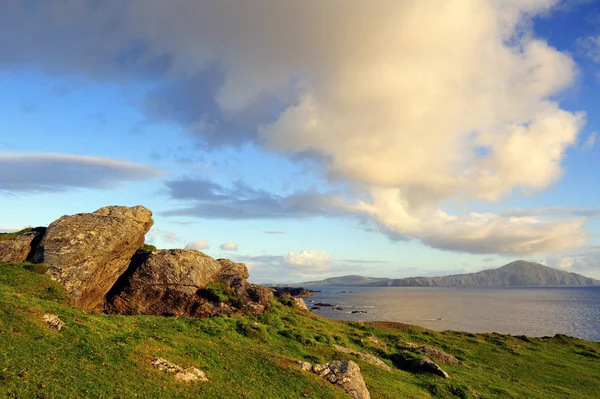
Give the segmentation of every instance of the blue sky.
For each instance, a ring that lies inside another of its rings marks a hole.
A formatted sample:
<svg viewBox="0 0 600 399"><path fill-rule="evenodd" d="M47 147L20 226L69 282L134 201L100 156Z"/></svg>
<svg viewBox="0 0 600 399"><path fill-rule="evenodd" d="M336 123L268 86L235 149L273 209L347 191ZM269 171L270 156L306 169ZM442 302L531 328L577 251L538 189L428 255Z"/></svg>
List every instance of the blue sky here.
<svg viewBox="0 0 600 399"><path fill-rule="evenodd" d="M10 0L0 19L0 229L8 231L31 225L47 225L64 214L90 212L107 205L144 205L154 212L155 225L146 239L161 248L196 248L216 257L228 257L248 264L252 281L296 281L348 274L394 277L447 274L496 267L521 258L600 278L600 185L600 153L595 134L600 131L600 5L593 1L521 0L382 1L372 4L310 1L281 3L266 0L232 3L189 1L24 2Z"/></svg>

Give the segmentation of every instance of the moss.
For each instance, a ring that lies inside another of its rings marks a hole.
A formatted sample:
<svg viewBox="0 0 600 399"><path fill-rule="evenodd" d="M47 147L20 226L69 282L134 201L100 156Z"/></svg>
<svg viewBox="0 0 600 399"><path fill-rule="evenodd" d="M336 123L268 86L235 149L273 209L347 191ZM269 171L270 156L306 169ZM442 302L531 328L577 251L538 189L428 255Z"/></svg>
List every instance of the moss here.
<svg viewBox="0 0 600 399"><path fill-rule="evenodd" d="M199 290L199 294L205 298L212 302L219 303L226 302L230 300L233 294L233 292L227 284L223 282L211 282L205 287Z"/></svg>
<svg viewBox="0 0 600 399"><path fill-rule="evenodd" d="M143 246L138 249L138 251L146 253L150 253L157 250L157 248L153 245L149 245L151 244L144 243Z"/></svg>

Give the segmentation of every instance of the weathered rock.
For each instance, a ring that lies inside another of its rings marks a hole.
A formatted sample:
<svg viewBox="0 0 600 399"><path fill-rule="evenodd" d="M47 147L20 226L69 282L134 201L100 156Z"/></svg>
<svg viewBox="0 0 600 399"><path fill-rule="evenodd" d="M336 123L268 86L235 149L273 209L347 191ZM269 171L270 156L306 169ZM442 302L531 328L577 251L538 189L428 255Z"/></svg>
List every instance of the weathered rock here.
<svg viewBox="0 0 600 399"><path fill-rule="evenodd" d="M180 381L184 381L185 382L198 380L203 381L209 381L204 372L194 367L183 368L175 364L171 363L164 359L157 357L155 357L152 362L153 367L167 373L171 373L175 374L175 378Z"/></svg>
<svg viewBox="0 0 600 399"><path fill-rule="evenodd" d="M391 371L391 367L384 362L376 356L361 352L357 351L338 345L334 345L335 349L340 352L356 355L361 359L365 361L383 369L387 371Z"/></svg>
<svg viewBox="0 0 600 399"><path fill-rule="evenodd" d="M304 361L297 361L296 363L302 370L307 371L312 371L312 364Z"/></svg>
<svg viewBox="0 0 600 399"><path fill-rule="evenodd" d="M408 348L415 349L419 347L418 345L410 342L405 341L401 341L399 345Z"/></svg>
<svg viewBox="0 0 600 399"><path fill-rule="evenodd" d="M95 212L62 217L51 224L36 250L34 258L35 262L43 262L49 266L48 276L61 283L71 295L73 304L85 310L96 308L103 304L107 293L119 277L126 271L132 256L143 244L145 235L153 224L151 211L141 206L131 207L112 206L99 209Z"/></svg>
<svg viewBox="0 0 600 399"><path fill-rule="evenodd" d="M236 289L243 288L244 284L249 277L249 273L247 268L245 264L232 261L228 259L221 258L216 260L221 265L221 269L216 276L216 280L227 282L231 288Z"/></svg>
<svg viewBox="0 0 600 399"><path fill-rule="evenodd" d="M56 332L60 331L62 327L66 325L59 317L53 314L44 314L43 316L43 320L47 325L49 329Z"/></svg>
<svg viewBox="0 0 600 399"><path fill-rule="evenodd" d="M420 346L415 349L438 361L448 364L458 364L459 362L457 358L442 351L426 346Z"/></svg>
<svg viewBox="0 0 600 399"><path fill-rule="evenodd" d="M198 290L214 280L215 276L221 271L221 264L211 257L197 250L173 249L171 250L159 250L148 253L137 253L133 259L130 268L127 273L122 276L109 294L107 300L107 309L112 312L122 314L190 315L194 315L199 308L199 302Z"/></svg>
<svg viewBox="0 0 600 399"><path fill-rule="evenodd" d="M32 250L33 250L45 232L46 228L43 227L33 228L34 229L29 228L15 233L0 233L0 262L11 263L16 263L24 261L31 257Z"/></svg>
<svg viewBox="0 0 600 399"><path fill-rule="evenodd" d="M350 397L357 399L370 399L370 394L367 389L358 364L352 361L345 360L343 361L333 361L327 364L313 365L312 370L313 372L326 379L333 384L343 389Z"/></svg>
<svg viewBox="0 0 600 399"><path fill-rule="evenodd" d="M295 302L295 306L303 310L309 310L306 304L302 298L293 298L294 302Z"/></svg>
<svg viewBox="0 0 600 399"><path fill-rule="evenodd" d="M374 345L379 346L383 345L382 344L375 336L369 336L368 338L370 342Z"/></svg>
<svg viewBox="0 0 600 399"><path fill-rule="evenodd" d="M444 378L449 378L449 375L438 365L434 362L427 358L422 358L419 364L419 366L420 370L426 372L435 374L440 376Z"/></svg>

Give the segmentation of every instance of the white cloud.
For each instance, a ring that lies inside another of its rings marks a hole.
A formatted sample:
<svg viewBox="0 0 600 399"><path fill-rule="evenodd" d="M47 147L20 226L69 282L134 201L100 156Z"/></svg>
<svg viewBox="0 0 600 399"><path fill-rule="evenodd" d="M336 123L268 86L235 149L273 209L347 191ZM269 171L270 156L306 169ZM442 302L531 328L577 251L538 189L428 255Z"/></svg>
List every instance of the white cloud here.
<svg viewBox="0 0 600 399"><path fill-rule="evenodd" d="M595 62L600 64L600 36L588 36L577 39L577 44L579 48L583 53L586 56Z"/></svg>
<svg viewBox="0 0 600 399"><path fill-rule="evenodd" d="M598 132L592 132L587 138L582 146L587 149L592 149L595 145L596 140Z"/></svg>
<svg viewBox="0 0 600 399"><path fill-rule="evenodd" d="M122 182L147 180L159 177L164 174L161 170L143 165L107 158L55 153L0 153L0 191L17 192L49 192L62 191L74 188L111 188L118 187Z"/></svg>
<svg viewBox="0 0 600 399"><path fill-rule="evenodd" d="M563 269L568 269L572 268L576 261L577 260L571 257L565 257L560 260L560 262L559 267Z"/></svg>
<svg viewBox="0 0 600 399"><path fill-rule="evenodd" d="M209 247L208 242L205 240L199 240L191 242L190 242L186 244L185 249L190 249L201 250L208 249Z"/></svg>
<svg viewBox="0 0 600 399"><path fill-rule="evenodd" d="M238 250L238 246L235 242L231 241L220 245L220 249L222 250L229 251L236 251Z"/></svg>
<svg viewBox="0 0 600 399"><path fill-rule="evenodd" d="M174 233L169 231L158 229L153 227L146 235L146 242L150 244L171 244L169 245L177 244L181 244L182 242L181 238Z"/></svg>
<svg viewBox="0 0 600 399"><path fill-rule="evenodd" d="M301 268L305 268L309 269L320 270L328 269L332 263L332 259L329 253L304 250L300 252L288 252L284 259L285 263L289 265L295 266Z"/></svg>
<svg viewBox="0 0 600 399"><path fill-rule="evenodd" d="M510 218L499 215L452 215L442 207L451 200L499 201L517 192L532 194L548 188L563 175L562 161L568 148L575 145L584 122L584 114L562 110L555 98L575 80L576 68L572 59L532 34L529 23L532 17L548 12L559 0L481 0L357 1L340 2L313 0L299 2L262 0L238 2L234 8L226 2L149 0L142 2L102 2L91 5L43 2L34 12L15 3L0 20L10 36L20 39L7 43L5 62L37 62L47 69L80 73L99 79L147 78L174 95L159 103L167 108L158 114L183 124L204 143L253 141L270 150L287 155L311 153L321 163L331 183L347 182L351 204L326 204L371 218L389 233L415 238L435 247L479 253L536 254L578 246L586 239L582 231L584 219L547 221L535 218ZM208 84L190 84L192 76L202 76L216 64L220 70ZM65 27L79 34L64 42ZM179 109L168 108L171 99L183 101ZM597 38L591 38L590 56L595 57ZM146 112L161 110L154 102L148 101ZM102 46L97 46L99 32L103 32ZM233 123L235 129L218 130ZM109 20L110 34L103 33ZM278 116L272 109L284 110ZM129 43L144 43L132 48Z"/></svg>

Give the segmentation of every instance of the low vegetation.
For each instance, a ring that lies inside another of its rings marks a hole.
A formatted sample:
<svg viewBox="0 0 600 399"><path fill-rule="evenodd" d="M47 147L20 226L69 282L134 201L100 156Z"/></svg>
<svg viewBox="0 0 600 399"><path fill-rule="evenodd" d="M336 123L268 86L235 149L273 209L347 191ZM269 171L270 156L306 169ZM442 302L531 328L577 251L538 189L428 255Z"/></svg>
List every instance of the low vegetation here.
<svg viewBox="0 0 600 399"><path fill-rule="evenodd" d="M110 316L99 313L85 313L69 306L67 296L61 286L23 264L12 265L0 264L0 397L37 398L87 397L92 398L223 398L348 398L344 392L314 374L301 371L295 365L296 359L318 364L347 358L359 364L372 398L595 398L600 388L600 344L563 336L536 338L457 332L436 332L417 327L395 323L361 323L332 321L274 300L268 312L258 317L244 316L218 317L201 319L151 316ZM456 356L461 363L442 365L450 379L416 371L417 356L407 348L407 342L437 348ZM184 367L195 366L206 373L209 382L179 382L170 375L154 369L151 364L156 355ZM352 354L335 351L334 344L378 356L393 369L387 372ZM58 332L51 332L41 320L45 313L57 314L67 324ZM223 294L215 287L215 295Z"/></svg>

